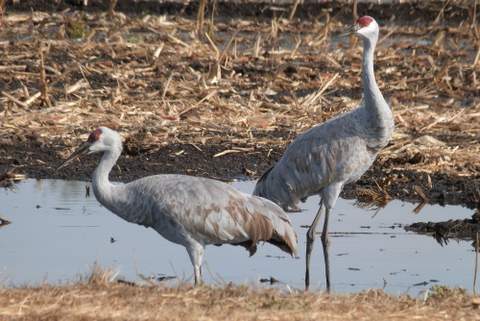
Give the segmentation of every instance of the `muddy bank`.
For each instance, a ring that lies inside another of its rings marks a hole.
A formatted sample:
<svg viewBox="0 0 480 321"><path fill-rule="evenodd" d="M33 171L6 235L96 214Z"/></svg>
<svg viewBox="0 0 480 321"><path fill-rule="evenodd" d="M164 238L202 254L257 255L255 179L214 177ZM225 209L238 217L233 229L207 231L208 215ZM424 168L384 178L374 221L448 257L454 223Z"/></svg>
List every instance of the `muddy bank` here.
<svg viewBox="0 0 480 321"><path fill-rule="evenodd" d="M405 226L405 230L415 232L415 233L431 235L436 239L439 244L443 245L447 244L450 239L472 240L474 242L471 244L475 247L477 235L480 231L480 211L475 212L471 218L444 221L440 222L419 222Z"/></svg>
<svg viewBox="0 0 480 321"><path fill-rule="evenodd" d="M12 168L33 178L58 178L87 179L94 167L93 157L57 172L52 169L97 126L108 126L120 132L126 140L125 153L112 175L112 179L124 181L156 173L177 173L206 176L226 180L239 177L256 178L275 162L292 139L312 126L358 106L361 99L361 46L357 40L337 37L351 20L350 7L337 3L298 7L298 19L287 20L288 10L258 16L241 10L274 10L269 6L245 6L221 1L213 18L205 19L201 29L195 19L196 4L163 4L156 8L126 12L120 4L116 15L107 16L99 4L81 10L77 7L49 7L47 1L21 1L18 6L8 6L0 33L0 174ZM479 207L480 165L480 106L478 74L480 70L478 10L459 2L445 4L428 1L416 4L388 5L360 4L359 14L371 13L381 21L381 34L375 62L377 80L395 115L396 129L391 142L381 153L373 168L357 183L346 188L343 197L359 197L362 201L380 205L392 198L423 202Z"/></svg>
<svg viewBox="0 0 480 321"><path fill-rule="evenodd" d="M256 179L282 156L284 149L279 147L270 148L263 146L233 146L229 144L196 145L192 144L171 144L151 150L143 150L138 146L127 140L122 156L110 175L113 180L126 182L144 176L162 173L172 173L203 176L222 180L243 179ZM457 204L474 208L480 206L480 175L475 177L464 177L439 173L429 174L386 168L377 161L374 165L357 183L347 185L341 197L356 198L367 205L380 206L394 198L413 202L439 204ZM34 139L27 139L21 142L0 144L0 174L12 169L18 173L22 173L31 178L56 178L82 180L89 180L98 160L98 155L86 156L81 162L75 161L59 171L54 170L73 149L58 142L52 144L42 143ZM424 192L419 196L419 189Z"/></svg>

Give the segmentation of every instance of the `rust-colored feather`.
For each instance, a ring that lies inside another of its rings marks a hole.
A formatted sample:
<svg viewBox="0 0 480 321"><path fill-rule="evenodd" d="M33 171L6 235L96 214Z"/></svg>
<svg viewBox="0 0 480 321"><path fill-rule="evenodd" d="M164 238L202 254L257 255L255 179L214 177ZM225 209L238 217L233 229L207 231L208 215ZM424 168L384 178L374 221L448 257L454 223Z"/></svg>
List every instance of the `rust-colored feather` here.
<svg viewBox="0 0 480 321"><path fill-rule="evenodd" d="M231 198L227 209L229 213L236 222L242 225L251 240L238 244L247 248L252 256L256 250L256 244L260 241L264 241L272 244L278 247L282 250L292 255L296 255L296 248L297 240L296 235L287 216L278 206L267 200L256 197L248 200L253 204L245 204L244 200L235 198Z"/></svg>

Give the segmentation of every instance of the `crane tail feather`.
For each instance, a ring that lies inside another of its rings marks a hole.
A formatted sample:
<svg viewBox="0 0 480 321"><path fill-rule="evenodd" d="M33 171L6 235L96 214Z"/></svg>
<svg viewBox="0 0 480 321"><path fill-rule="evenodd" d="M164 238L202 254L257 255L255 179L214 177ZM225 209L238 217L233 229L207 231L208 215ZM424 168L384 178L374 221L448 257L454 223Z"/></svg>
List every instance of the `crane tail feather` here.
<svg viewBox="0 0 480 321"><path fill-rule="evenodd" d="M271 238L266 240L260 240L256 242L252 241L252 240L234 244L233 245L243 246L249 253L250 258L256 253L257 249L257 242L259 241L264 241L277 247L283 251L293 256L297 256L297 246L296 248L297 239L295 234L292 229L292 233L288 233L285 235L281 235L274 230Z"/></svg>
<svg viewBox="0 0 480 321"><path fill-rule="evenodd" d="M284 234L285 235L281 235L276 233L274 235L268 242L293 256L297 256L297 237L291 226L290 225Z"/></svg>
<svg viewBox="0 0 480 321"><path fill-rule="evenodd" d="M246 195L241 198L231 198L226 209L232 220L236 224L236 228L241 229L241 234L238 230L238 238L244 239L234 244L245 247L252 256L256 251L256 246L258 242L267 242L278 247L282 250L292 255L296 254L297 237L290 220L286 213L276 204L266 199L255 196Z"/></svg>
<svg viewBox="0 0 480 321"><path fill-rule="evenodd" d="M252 256L256 250L256 244L260 241L264 241L271 244L292 255L296 255L297 247L297 237L295 232L287 215L282 211L280 207L269 201L261 199L264 202L268 202L267 211L265 212L256 212L252 217L250 223L246 225L246 229L251 241L251 245L247 248Z"/></svg>

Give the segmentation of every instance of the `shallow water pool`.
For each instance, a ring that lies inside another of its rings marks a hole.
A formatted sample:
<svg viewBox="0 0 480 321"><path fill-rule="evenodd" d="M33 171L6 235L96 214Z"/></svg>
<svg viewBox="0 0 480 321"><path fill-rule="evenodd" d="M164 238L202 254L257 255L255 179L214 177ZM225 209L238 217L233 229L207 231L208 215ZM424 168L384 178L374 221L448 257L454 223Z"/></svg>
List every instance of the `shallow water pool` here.
<svg viewBox="0 0 480 321"><path fill-rule="evenodd" d="M123 279L137 281L142 276L176 276L177 280L192 281L192 267L184 248L169 242L151 229L125 222L101 206L92 194L86 197L87 182L54 180L26 180L16 185L13 190L0 189L0 216L13 223L0 228L0 282L8 286L27 284L58 283L70 281L88 273L95 261L102 267L115 269ZM399 225L420 221L438 221L472 216L471 210L457 206L425 206L419 214L413 214L415 204L393 201L377 212L356 207L354 200L340 199L332 213L330 225L330 257L332 288L334 292L355 292L370 288L383 288L389 293L418 295L435 284L462 287L471 290L475 253L469 241L451 241L443 248L432 237L405 232ZM317 210L318 198L312 197L302 205L303 212L290 215L299 237L299 258L292 258L269 244L260 245L255 256L249 257L244 248L225 245L221 247L210 246L206 249L204 272L205 281L215 284L230 282L260 285L260 279L273 277L281 282L274 286L303 289L304 278L305 226L310 224ZM322 247L318 239L312 255L311 289L325 289ZM253 190L254 182L242 181L232 183L236 188L249 193Z"/></svg>

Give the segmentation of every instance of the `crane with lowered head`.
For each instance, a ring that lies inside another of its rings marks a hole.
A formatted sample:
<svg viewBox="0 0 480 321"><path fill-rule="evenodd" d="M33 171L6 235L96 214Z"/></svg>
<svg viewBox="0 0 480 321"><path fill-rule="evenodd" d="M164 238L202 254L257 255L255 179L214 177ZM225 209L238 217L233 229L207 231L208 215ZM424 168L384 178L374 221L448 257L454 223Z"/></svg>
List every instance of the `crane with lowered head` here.
<svg viewBox="0 0 480 321"><path fill-rule="evenodd" d="M195 285L201 284L201 268L205 246L211 244L217 245L228 244L245 246L252 256L256 251L258 241L264 241L270 243L292 255L296 254L297 238L288 216L279 206L268 200L240 192L230 185L216 180L184 175L157 175L145 177L125 184L112 184L109 180L109 173L122 152L122 137L115 131L102 126L90 134L87 141L71 154L57 169L62 167L81 155L93 153L102 153L101 159L93 174L92 181L93 192L100 203L112 212L127 221L152 228L168 240L185 247L194 268Z"/></svg>

